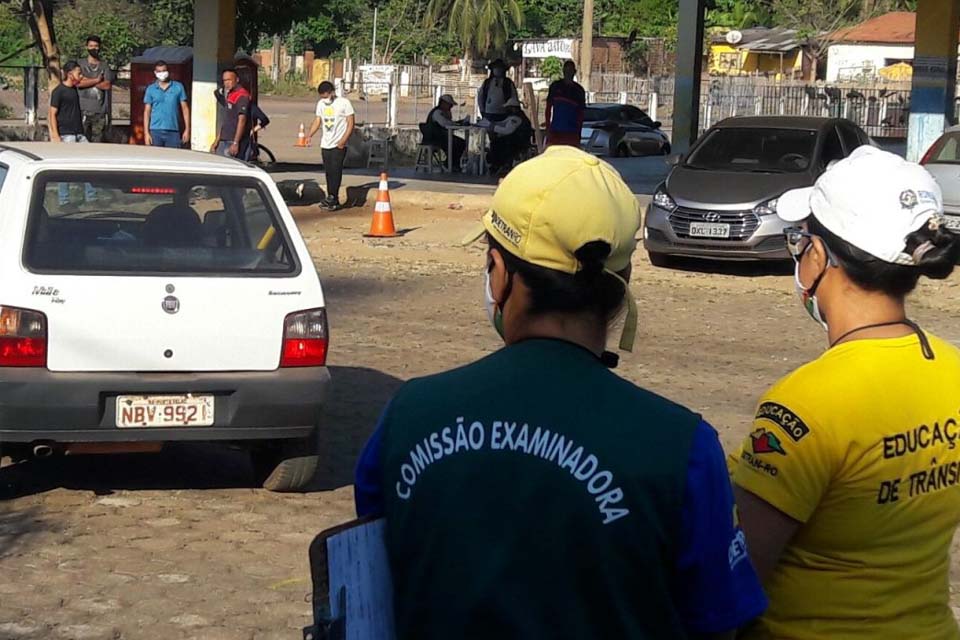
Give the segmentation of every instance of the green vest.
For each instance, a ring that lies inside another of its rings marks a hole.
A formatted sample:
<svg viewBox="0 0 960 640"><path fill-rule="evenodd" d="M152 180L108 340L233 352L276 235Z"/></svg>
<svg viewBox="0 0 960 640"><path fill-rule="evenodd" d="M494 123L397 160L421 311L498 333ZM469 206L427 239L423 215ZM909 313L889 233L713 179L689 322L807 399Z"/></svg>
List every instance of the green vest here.
<svg viewBox="0 0 960 640"><path fill-rule="evenodd" d="M699 416L614 375L589 351L558 340L531 340L507 347L470 366L408 383L398 392L384 418L382 455L387 519L387 545L394 582L398 637L402 639L599 639L682 638L684 631L672 598L687 461Z"/></svg>

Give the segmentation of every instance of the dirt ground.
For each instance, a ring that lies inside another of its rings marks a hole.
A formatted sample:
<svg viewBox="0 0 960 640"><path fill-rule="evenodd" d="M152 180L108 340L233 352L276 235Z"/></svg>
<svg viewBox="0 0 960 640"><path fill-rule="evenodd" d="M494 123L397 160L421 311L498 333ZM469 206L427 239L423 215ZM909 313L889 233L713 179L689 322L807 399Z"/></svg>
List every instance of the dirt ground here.
<svg viewBox="0 0 960 640"><path fill-rule="evenodd" d="M309 619L307 548L314 533L352 517L351 471L357 455L385 401L404 380L471 361L499 347L482 307L482 249L458 246L481 212L482 200L454 196L425 198L394 192L398 226L410 231L398 240L365 240L360 236L369 224L370 208L331 215L308 209L297 213L324 283L332 329L331 360L334 388L325 426L326 459L314 493L277 496L251 486L249 463L242 453L214 446L174 446L158 454L44 460L0 468L0 639L47 638L85 639L178 638L254 640L296 638ZM678 270L654 269L638 251L633 289L642 313L637 352L623 357L620 372L631 380L701 411L718 429L727 448L746 435L755 401L768 384L824 349L824 335L805 315L794 296L791 273L780 268L685 264ZM924 285L912 305L914 317L932 331L960 345L960 276L949 281ZM955 561L954 587L960 578Z"/></svg>

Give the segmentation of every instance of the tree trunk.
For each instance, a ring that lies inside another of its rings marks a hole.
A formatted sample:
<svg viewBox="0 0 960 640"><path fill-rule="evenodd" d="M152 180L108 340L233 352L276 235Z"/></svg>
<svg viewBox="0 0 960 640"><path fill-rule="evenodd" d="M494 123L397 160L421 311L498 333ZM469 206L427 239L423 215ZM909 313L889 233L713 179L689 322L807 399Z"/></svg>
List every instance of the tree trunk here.
<svg viewBox="0 0 960 640"><path fill-rule="evenodd" d="M27 16L28 22L36 44L42 55L44 65L48 74L48 83L51 90L61 83L61 63L59 47L56 42L53 20L53 9L49 2L42 0L23 0L23 10Z"/></svg>
<svg viewBox="0 0 960 640"><path fill-rule="evenodd" d="M465 50L463 59L462 64L461 81L465 81L469 79L471 74L472 66L469 48Z"/></svg>

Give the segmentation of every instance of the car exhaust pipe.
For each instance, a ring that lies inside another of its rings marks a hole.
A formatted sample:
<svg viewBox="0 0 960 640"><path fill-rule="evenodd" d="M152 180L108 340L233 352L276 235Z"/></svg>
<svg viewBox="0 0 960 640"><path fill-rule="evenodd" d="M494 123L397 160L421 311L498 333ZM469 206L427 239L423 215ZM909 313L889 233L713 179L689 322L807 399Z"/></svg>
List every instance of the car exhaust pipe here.
<svg viewBox="0 0 960 640"><path fill-rule="evenodd" d="M32 452L34 458L47 458L52 456L54 452L54 448L47 444L38 444L33 447Z"/></svg>

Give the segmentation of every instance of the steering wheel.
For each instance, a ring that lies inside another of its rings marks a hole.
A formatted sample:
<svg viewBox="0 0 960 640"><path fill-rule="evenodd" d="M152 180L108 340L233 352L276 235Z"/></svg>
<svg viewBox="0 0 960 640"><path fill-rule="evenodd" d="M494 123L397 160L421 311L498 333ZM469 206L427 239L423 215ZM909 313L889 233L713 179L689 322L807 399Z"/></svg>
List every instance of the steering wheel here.
<svg viewBox="0 0 960 640"><path fill-rule="evenodd" d="M787 153L779 158L778 164L782 166L790 166L798 168L805 168L809 166L809 159L802 154L798 153Z"/></svg>

